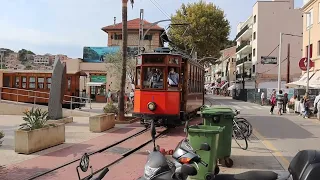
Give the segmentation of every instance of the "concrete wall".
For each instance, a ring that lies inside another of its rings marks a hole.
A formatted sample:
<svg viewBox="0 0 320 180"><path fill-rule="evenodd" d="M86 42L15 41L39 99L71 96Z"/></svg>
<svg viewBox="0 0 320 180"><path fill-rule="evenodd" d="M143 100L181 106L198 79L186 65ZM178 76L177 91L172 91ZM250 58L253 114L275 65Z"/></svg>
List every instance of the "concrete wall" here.
<svg viewBox="0 0 320 180"><path fill-rule="evenodd" d="M279 48L275 49L280 41L280 32L290 34L298 35L302 36L302 12L297 9L292 9L292 2L280 1L258 1L254 6L253 11L253 15L257 15L257 23L254 24L253 29L254 33L256 30L257 39L252 48L256 50L256 56L252 60L252 64L258 63L257 67L256 72L268 75L273 76L278 74L278 67L275 67L275 65L261 65L261 56L273 56L278 57L279 52ZM282 52L281 59L284 60L287 56L287 45L289 42L291 47L290 54L291 58L290 59L291 64L290 69L290 77L295 77L301 75L301 71L298 65L298 63L301 58L301 54L302 38L298 37L287 36L283 36L282 47ZM282 68L281 75L284 81L286 75L286 69L287 61L284 61L281 65Z"/></svg>
<svg viewBox="0 0 320 180"><path fill-rule="evenodd" d="M303 10L305 12L309 12L312 8L313 16L312 21L312 25L310 31L310 44L312 44L312 58L311 58L315 63L315 69L320 69L320 20L320 11L319 6L320 0L312 0L314 1L309 3ZM301 56L303 57L307 57L306 55L307 51L306 50L306 46L308 46L309 42L309 31L307 27L307 20L308 16L304 14L303 21L303 39L302 52Z"/></svg>

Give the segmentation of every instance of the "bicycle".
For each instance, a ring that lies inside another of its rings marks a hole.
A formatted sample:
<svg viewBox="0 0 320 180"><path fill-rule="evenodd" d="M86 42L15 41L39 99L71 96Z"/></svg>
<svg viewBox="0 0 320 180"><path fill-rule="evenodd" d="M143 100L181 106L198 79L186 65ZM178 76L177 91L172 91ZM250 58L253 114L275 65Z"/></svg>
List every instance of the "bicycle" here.
<svg viewBox="0 0 320 180"><path fill-rule="evenodd" d="M248 140L249 138L252 134L253 130L253 128L250 122L246 119L242 117L238 117L236 116L240 114L240 111L236 110L235 109L236 114L235 119L236 117L236 121L239 127L241 128L244 135Z"/></svg>
<svg viewBox="0 0 320 180"><path fill-rule="evenodd" d="M241 149L246 150L248 149L248 145L247 138L243 133L243 131L239 126L237 120L236 122L236 118L234 118L233 121L233 130L232 137L233 137L235 141ZM244 148L243 145L240 141L240 140L244 140Z"/></svg>

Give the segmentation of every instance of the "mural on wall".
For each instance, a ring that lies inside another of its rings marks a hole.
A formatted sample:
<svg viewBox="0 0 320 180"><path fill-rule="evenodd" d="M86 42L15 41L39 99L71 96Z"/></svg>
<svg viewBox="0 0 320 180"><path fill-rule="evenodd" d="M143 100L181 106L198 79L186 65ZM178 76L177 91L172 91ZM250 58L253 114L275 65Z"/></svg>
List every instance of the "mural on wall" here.
<svg viewBox="0 0 320 180"><path fill-rule="evenodd" d="M114 47L84 47L83 50L83 61L86 62L95 62L99 63L104 62L105 58L106 55L119 52L120 51L120 47L118 46Z"/></svg>

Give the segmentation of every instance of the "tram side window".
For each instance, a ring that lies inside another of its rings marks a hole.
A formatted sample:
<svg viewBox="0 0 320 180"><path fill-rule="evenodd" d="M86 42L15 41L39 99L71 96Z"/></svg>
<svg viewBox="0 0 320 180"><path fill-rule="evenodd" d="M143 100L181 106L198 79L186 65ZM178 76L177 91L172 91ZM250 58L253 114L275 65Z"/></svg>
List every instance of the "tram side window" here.
<svg viewBox="0 0 320 180"><path fill-rule="evenodd" d="M4 76L3 81L3 86L6 87L10 87L10 76Z"/></svg>
<svg viewBox="0 0 320 180"><path fill-rule="evenodd" d="M168 74L167 81L169 89L174 90L178 89L179 83L179 73L178 68L172 67L168 67Z"/></svg>
<svg viewBox="0 0 320 180"><path fill-rule="evenodd" d="M163 89L164 87L163 73L164 68L162 67L143 67L143 88L159 89Z"/></svg>
<svg viewBox="0 0 320 180"><path fill-rule="evenodd" d="M51 87L51 78L47 78L47 89L50 89Z"/></svg>
<svg viewBox="0 0 320 180"><path fill-rule="evenodd" d="M22 88L25 89L26 89L27 85L27 78L26 77L22 77Z"/></svg>
<svg viewBox="0 0 320 180"><path fill-rule="evenodd" d="M140 88L141 84L141 69L139 66L136 70L136 79L135 77L136 81L136 85L140 87L137 88Z"/></svg>
<svg viewBox="0 0 320 180"><path fill-rule="evenodd" d="M42 77L38 77L38 82L37 86L38 84L38 89L44 89L44 78Z"/></svg>
<svg viewBox="0 0 320 180"><path fill-rule="evenodd" d="M35 77L29 77L29 88L31 89L35 89L36 87L36 81Z"/></svg>
<svg viewBox="0 0 320 180"><path fill-rule="evenodd" d="M17 76L15 78L14 86L15 88L19 88L20 86L20 78L21 77Z"/></svg>

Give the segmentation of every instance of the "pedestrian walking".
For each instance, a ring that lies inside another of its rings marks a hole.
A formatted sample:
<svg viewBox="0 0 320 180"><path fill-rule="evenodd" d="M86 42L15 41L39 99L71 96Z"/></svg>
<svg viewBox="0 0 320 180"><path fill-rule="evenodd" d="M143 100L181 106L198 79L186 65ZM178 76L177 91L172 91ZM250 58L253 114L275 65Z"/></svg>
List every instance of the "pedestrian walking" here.
<svg viewBox="0 0 320 180"><path fill-rule="evenodd" d="M112 95L110 89L108 89L107 96L107 102L110 103L112 102L111 95Z"/></svg>
<svg viewBox="0 0 320 180"><path fill-rule="evenodd" d="M319 93L316 97L314 103L314 114L317 114L317 119L320 120L320 102L319 104L320 98L320 91Z"/></svg>
<svg viewBox="0 0 320 180"><path fill-rule="evenodd" d="M277 99L278 111L278 115L282 115L282 111L284 100L284 96L282 90L279 90L279 94L277 95Z"/></svg>
<svg viewBox="0 0 320 180"><path fill-rule="evenodd" d="M307 118L305 119L309 118L310 112L310 101L308 97L306 95L306 98L304 104L305 111L304 112L304 118Z"/></svg>
<svg viewBox="0 0 320 180"><path fill-rule="evenodd" d="M286 113L286 110L289 99L288 101L288 94L286 93L284 94L283 105L283 113Z"/></svg>
<svg viewBox="0 0 320 180"><path fill-rule="evenodd" d="M274 108L276 104L276 92L274 91L270 98L270 102L271 106L270 113L272 116L274 109Z"/></svg>
<svg viewBox="0 0 320 180"><path fill-rule="evenodd" d="M264 106L265 96L264 92L262 92L261 95L261 106Z"/></svg>

